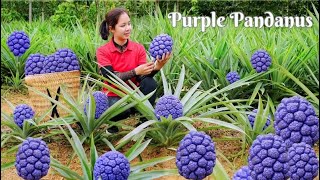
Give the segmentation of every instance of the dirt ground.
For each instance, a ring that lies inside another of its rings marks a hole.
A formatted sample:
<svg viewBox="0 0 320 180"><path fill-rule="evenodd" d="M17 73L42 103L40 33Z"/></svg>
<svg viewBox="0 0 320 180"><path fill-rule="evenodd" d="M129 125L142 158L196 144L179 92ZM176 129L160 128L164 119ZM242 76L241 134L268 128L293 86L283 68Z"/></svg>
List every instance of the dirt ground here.
<svg viewBox="0 0 320 180"><path fill-rule="evenodd" d="M221 158L218 158L226 170L231 179L235 171L243 165L247 164L246 157L241 157L231 158L233 155L238 153L241 149L241 145L239 141L219 141L215 143L216 149L229 159L230 163ZM52 142L48 144L51 155L58 160L63 164L66 164L70 159L71 155L73 152L72 147L66 142ZM26 92L19 93L9 92L5 92L1 91L1 111L9 113L13 112L3 98L5 98L9 101L15 105L23 103L29 104L29 98ZM171 156L175 156L175 151L164 148L156 148L149 145L142 153L142 159L146 160L158 157ZM1 172L1 179L10 180L22 179L17 175L15 167L10 168ZM232 136L234 137L240 135L235 132L222 130L213 130L208 132L209 135L214 138L218 138L225 135ZM146 170L170 169L175 168L175 159L157 165ZM42 178L42 180L61 180L65 178L59 176L51 167L50 169L48 175ZM81 166L78 157L72 160L70 167L81 175ZM165 177L159 178L156 180L181 180L185 179L181 176L167 176ZM16 157L6 157L1 159L1 163L7 162L11 160ZM9 130L4 126L1 125L1 132ZM319 154L319 149L320 148L316 147L317 154ZM138 162L138 158L132 161L134 162ZM2 153L6 149L1 149ZM198 124L197 126L202 126L202 124ZM206 178L208 180L211 178Z"/></svg>

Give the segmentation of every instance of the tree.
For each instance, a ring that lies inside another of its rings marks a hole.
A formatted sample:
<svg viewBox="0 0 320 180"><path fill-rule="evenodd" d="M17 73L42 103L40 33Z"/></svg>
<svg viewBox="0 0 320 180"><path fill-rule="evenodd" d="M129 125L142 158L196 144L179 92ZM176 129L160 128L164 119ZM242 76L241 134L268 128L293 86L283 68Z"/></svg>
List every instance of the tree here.
<svg viewBox="0 0 320 180"><path fill-rule="evenodd" d="M32 21L32 0L29 0L29 23L33 22Z"/></svg>

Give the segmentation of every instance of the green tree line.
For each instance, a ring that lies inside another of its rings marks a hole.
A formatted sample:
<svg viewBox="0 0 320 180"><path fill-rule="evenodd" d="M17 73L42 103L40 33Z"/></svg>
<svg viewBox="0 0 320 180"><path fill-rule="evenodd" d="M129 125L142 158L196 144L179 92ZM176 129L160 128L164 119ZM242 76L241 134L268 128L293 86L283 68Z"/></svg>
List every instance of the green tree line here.
<svg viewBox="0 0 320 180"><path fill-rule="evenodd" d="M230 0L225 1L215 0L210 1L206 0L177 0L173 1L153 0L121 0L117 1L109 0L33 0L8 1L1 1L1 22L19 21L50 20L57 25L70 25L77 19L84 23L92 22L96 22L97 18L102 19L105 13L109 10L115 7L123 7L129 10L130 14L138 17L146 15L153 14L157 6L163 13L175 11L183 12L189 15L198 16L210 16L210 11L215 11L218 16L226 16L232 12L242 12L248 16L259 16L264 15L264 12L271 11L274 15L289 16L299 16L308 15L307 9L312 10L312 4L314 4L318 9L319 1L311 0L294 0L290 1L286 0L276 1L266 0L262 1L252 0L240 1L234 0L230 1Z"/></svg>

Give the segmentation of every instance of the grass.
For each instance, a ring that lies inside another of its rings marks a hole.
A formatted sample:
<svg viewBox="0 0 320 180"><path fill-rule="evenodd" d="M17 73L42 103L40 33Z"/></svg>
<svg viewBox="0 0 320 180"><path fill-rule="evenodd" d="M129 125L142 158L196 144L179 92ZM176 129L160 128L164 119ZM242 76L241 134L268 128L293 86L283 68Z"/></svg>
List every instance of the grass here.
<svg viewBox="0 0 320 180"><path fill-rule="evenodd" d="M189 79L185 85L190 86L196 82L203 81L201 88L205 91L218 84L222 88L228 85L225 76L230 71L237 71L242 78L254 73L250 63L250 58L254 51L260 49L266 49L271 56L274 63L282 65L285 68L295 77L304 81L314 93L317 89L319 72L319 45L317 28L318 19L315 15L313 19L315 25L311 28L246 28L242 26L234 27L231 22L227 20L227 25L223 28L208 28L205 32L201 33L201 27L193 28L183 28L180 23L174 28L167 17L160 13L154 16L149 15L139 18L132 17L133 25L133 29L131 39L144 45L146 50L148 50L149 44L155 36L161 33L166 33L173 37L174 43L172 60L165 66L164 73L173 83L177 83L178 72L182 64L186 65ZM31 24L20 22L10 22L1 25L2 33L1 43L4 50L5 48L5 41L9 34L14 30L25 30L31 39L31 47L27 52L22 61L19 68L9 65L10 62L17 62L8 51L5 57L3 54L1 60L4 65L4 71L13 71L10 74L12 80L16 75L15 71L19 71L19 79L23 78L23 70L24 62L27 56L32 53L41 53L47 55L54 53L58 48L70 48L76 53L79 59L83 73L98 73L97 65L92 61L95 61L95 52L96 48L105 43L100 37L94 24L85 27L78 23L69 28L56 27L47 22L35 22ZM258 80L264 81L265 88L266 92L272 97L278 93L281 88L273 84L278 84L296 92L304 92L301 88L287 76L282 73L276 66L272 65L270 70L275 69L271 74ZM161 85L160 76L157 75L158 81ZM270 79L272 83L265 82ZM250 91L251 87L245 90ZM277 96L277 101L281 98Z"/></svg>

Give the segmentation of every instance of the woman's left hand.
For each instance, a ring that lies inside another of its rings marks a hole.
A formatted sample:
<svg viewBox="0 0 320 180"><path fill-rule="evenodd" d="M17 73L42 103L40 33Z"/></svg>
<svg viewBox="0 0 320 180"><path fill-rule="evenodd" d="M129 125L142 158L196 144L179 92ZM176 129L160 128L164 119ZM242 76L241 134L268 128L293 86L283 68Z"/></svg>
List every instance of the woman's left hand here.
<svg viewBox="0 0 320 180"><path fill-rule="evenodd" d="M171 54L172 53L168 52L163 54L161 59L159 59L158 56L155 62L155 65L154 70L159 70L167 63L171 56Z"/></svg>

